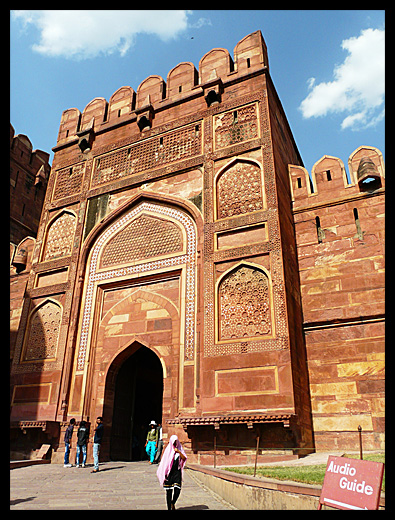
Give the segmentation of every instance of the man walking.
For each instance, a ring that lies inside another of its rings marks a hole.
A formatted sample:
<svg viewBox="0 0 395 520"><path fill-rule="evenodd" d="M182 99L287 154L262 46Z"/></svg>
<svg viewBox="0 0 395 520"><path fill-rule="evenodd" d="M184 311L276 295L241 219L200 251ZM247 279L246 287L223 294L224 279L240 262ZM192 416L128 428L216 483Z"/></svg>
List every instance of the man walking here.
<svg viewBox="0 0 395 520"><path fill-rule="evenodd" d="M91 472L91 473L95 473L99 472L99 458L100 446L102 441L104 428L102 423L103 419L100 415L96 421L97 425L94 431L95 432L94 439L93 450L94 464L94 468Z"/></svg>
<svg viewBox="0 0 395 520"><path fill-rule="evenodd" d="M69 461L70 450L71 446L71 442L75 420L73 417L70 421L69 425L66 430L64 438L65 446L64 467L72 467L72 465Z"/></svg>

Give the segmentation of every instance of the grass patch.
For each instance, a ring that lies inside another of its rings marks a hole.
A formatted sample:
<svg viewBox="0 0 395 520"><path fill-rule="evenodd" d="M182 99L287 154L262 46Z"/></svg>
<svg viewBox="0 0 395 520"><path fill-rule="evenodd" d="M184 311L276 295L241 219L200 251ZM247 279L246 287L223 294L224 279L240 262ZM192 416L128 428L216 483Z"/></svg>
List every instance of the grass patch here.
<svg viewBox="0 0 395 520"><path fill-rule="evenodd" d="M385 463L385 454L383 453L379 453L377 454L369 454L363 457L364 459L365 460L378 462ZM344 457L351 458L359 459L359 455L353 454L345 454Z"/></svg>
<svg viewBox="0 0 395 520"><path fill-rule="evenodd" d="M319 464L321 465L298 466L279 466L269 467L259 466L257 467L256 476L272 478L282 480L287 480L311 484L318 484L322 485L324 478L326 468L326 464ZM234 467L224 468L226 470L241 474L252 475L254 474L254 468L245 466L246 467Z"/></svg>
<svg viewBox="0 0 395 520"><path fill-rule="evenodd" d="M322 485L324 480L326 464L320 464L318 465L296 466L258 466L256 474L257 477L263 477L272 478L280 480L286 480L310 484ZM227 467L222 469L240 474L253 475L254 473L254 468L249 466L244 466L240 467ZM368 460L378 462L385 462L385 454L372 454L364 456L364 460ZM345 457L352 458L359 458L359 455L347 455L346 453ZM382 491L385 491L385 471L384 473Z"/></svg>

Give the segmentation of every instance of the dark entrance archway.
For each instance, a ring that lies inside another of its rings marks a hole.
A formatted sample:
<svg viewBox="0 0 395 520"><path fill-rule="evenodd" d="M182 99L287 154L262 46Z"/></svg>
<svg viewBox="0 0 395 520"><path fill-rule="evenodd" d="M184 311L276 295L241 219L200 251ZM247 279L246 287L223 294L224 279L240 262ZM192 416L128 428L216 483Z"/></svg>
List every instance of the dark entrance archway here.
<svg viewBox="0 0 395 520"><path fill-rule="evenodd" d="M146 459L144 445L149 423L152 419L158 423L162 421L163 375L162 365L157 355L147 347L140 346L140 348L125 360L119 369L115 382L115 386L110 445L110 459L129 461Z"/></svg>

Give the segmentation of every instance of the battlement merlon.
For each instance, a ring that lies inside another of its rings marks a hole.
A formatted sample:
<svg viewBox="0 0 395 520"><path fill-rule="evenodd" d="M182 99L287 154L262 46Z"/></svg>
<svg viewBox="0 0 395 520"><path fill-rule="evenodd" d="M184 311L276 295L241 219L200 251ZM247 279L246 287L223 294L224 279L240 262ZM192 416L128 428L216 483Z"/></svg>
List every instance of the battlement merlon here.
<svg viewBox="0 0 395 520"><path fill-rule="evenodd" d="M303 208L331 202L360 194L370 193L379 190L385 190L385 168L382 153L375 147L365 145L357 148L350 156L348 160L348 167L349 177L347 177L346 171L343 161L336 157L325 155L314 164L310 177L305 167L294 165L288 165L292 200L294 211Z"/></svg>
<svg viewBox="0 0 395 520"><path fill-rule="evenodd" d="M30 140L26 135L22 134L15 135L15 131L11 123L10 125L10 147L15 153L18 162L22 168L26 168L31 174L36 174L41 180L46 182L51 167L49 163L49 153L39 149L33 149L33 146Z"/></svg>
<svg viewBox="0 0 395 520"><path fill-rule="evenodd" d="M165 108L170 105L197 96L208 96L211 91L218 93L223 83L235 80L264 68L269 71L267 49L260 30L246 36L238 42L234 49L234 60L226 49L216 48L209 51L200 59L198 72L192 62L182 62L177 65L168 73L166 82L159 75L152 75L142 81L136 92L129 86L120 87L111 97L109 103L102 97L95 98L87 104L82 113L76 108L67 109L62 114L56 147L54 151L60 146L66 145L77 140L77 132L82 132L94 117L93 129L96 133L103 124L135 120L142 131L145 126L138 124L144 116L149 121L150 113Z"/></svg>

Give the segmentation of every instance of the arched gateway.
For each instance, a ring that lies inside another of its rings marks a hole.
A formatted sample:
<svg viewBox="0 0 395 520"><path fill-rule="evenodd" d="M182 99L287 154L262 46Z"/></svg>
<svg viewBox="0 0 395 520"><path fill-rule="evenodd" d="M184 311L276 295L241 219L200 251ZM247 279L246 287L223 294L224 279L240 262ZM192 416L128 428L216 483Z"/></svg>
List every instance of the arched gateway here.
<svg viewBox="0 0 395 520"><path fill-rule="evenodd" d="M109 219L109 223L92 242L86 264L80 319L71 389L71 412L86 417L93 423L98 415L103 415L106 432L102 456L130 460L139 458L132 448L133 435L138 439L147 420L173 417L183 408L191 404L183 389L185 367L189 370L194 366L195 355L196 271L196 230L194 220L184 209L154 200L140 200L120 213L118 218Z"/></svg>
<svg viewBox="0 0 395 520"><path fill-rule="evenodd" d="M161 363L158 357L153 351L137 342L133 342L130 346L120 353L112 363L107 373L103 415L105 419L105 423L109 445L109 455L112 460L141 460L145 457L144 444L148 425L151 420L162 423L163 371Z"/></svg>

